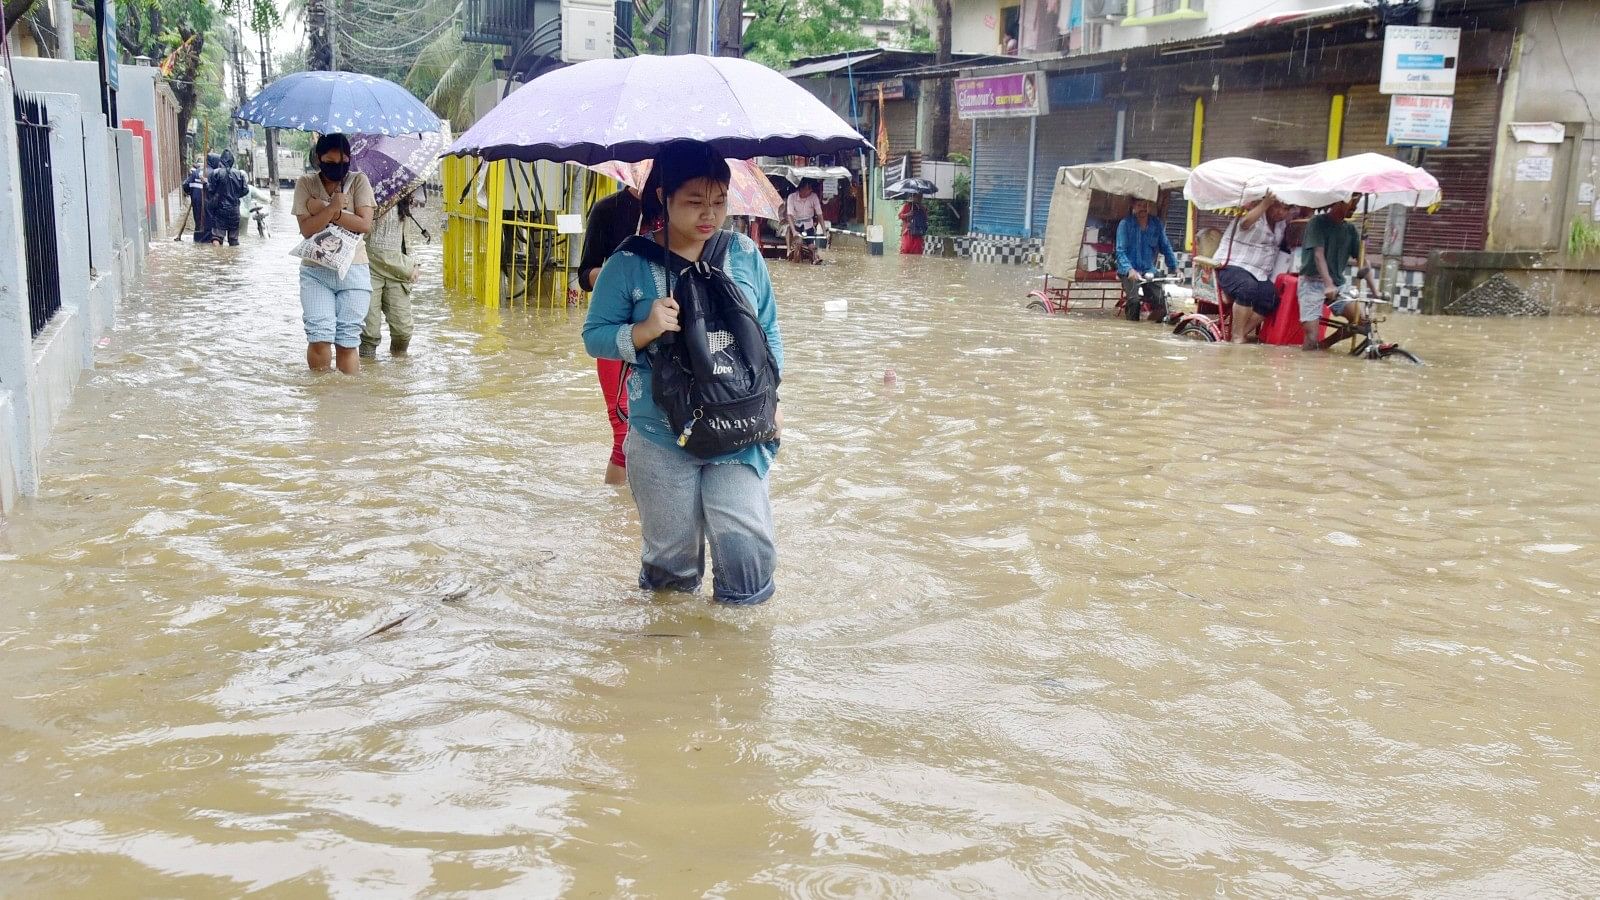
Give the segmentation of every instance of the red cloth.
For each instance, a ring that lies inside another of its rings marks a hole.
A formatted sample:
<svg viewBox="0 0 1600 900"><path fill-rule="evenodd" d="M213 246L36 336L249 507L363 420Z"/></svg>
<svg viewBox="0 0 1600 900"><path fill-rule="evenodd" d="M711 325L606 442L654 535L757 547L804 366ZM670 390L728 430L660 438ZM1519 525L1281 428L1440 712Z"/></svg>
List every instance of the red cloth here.
<svg viewBox="0 0 1600 900"><path fill-rule="evenodd" d="M908 233L903 233L900 246L900 253L904 255L922 255L924 251L924 238L921 236L915 236Z"/></svg>
<svg viewBox="0 0 1600 900"><path fill-rule="evenodd" d="M1298 275L1286 273L1278 276L1274 283L1279 302L1276 310L1261 326L1259 336L1262 343L1280 345L1301 345L1304 340L1304 331L1299 318L1299 304L1297 295ZM1325 326L1318 325L1318 340L1324 336ZM1326 308L1322 315L1328 315Z"/></svg>
<svg viewBox="0 0 1600 900"><path fill-rule="evenodd" d="M623 444L628 428L626 419L627 409L627 396L622 387L622 376L624 365L620 360L597 359L598 376L611 424L614 439L610 462L618 467L625 467L626 461Z"/></svg>

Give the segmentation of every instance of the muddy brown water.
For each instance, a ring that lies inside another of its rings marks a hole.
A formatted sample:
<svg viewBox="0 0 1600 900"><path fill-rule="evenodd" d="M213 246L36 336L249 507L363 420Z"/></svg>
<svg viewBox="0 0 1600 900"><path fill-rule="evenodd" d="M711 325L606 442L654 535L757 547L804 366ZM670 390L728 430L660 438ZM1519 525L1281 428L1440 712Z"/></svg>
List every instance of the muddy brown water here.
<svg viewBox="0 0 1600 900"><path fill-rule="evenodd" d="M1395 318L1386 330L1429 360L1422 370L1277 349L1197 345L1103 316L1043 317L1020 309L1032 272L960 262L840 254L824 269L773 264L786 342L786 445L772 481L782 559L778 597L760 609L719 609L703 597L649 598L635 590L637 520L626 497L599 484L610 437L575 312L486 311L422 287L413 357L371 364L357 379L305 374L293 264L281 210L277 236L223 252L163 241L44 458L45 486L0 531L0 893L10 896L1001 897L1203 895L1593 896L1600 892L1600 463L1600 322Z"/></svg>

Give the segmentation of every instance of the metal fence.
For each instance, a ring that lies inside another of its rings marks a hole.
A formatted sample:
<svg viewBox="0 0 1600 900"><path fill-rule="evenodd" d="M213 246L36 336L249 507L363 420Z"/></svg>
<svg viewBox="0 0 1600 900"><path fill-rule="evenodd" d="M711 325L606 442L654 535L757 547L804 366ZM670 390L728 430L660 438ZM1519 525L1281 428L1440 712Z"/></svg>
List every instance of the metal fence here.
<svg viewBox="0 0 1600 900"><path fill-rule="evenodd" d="M513 306L565 308L575 300L572 263L577 244L557 226L561 211L573 208L585 210L615 187L612 181L576 167L555 167L542 178L535 165L511 160L484 164L451 156L441 164L444 214L445 285L491 307L506 302Z"/></svg>
<svg viewBox="0 0 1600 900"><path fill-rule="evenodd" d="M16 125L23 212L23 227L28 285L31 333L36 339L61 306L55 203L50 138L51 132L44 102L31 94L19 92L14 95L14 110Z"/></svg>

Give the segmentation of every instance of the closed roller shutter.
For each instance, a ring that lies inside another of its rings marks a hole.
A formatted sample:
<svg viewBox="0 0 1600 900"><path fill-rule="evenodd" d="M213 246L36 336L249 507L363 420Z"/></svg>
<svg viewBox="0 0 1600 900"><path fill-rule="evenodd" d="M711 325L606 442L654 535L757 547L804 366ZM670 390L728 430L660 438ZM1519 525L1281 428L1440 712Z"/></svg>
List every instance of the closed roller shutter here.
<svg viewBox="0 0 1600 900"><path fill-rule="evenodd" d="M1203 144L1203 160L1241 156L1289 166L1296 166L1323 161L1326 157L1331 91L1320 87L1284 90L1230 91L1211 98L1206 104Z"/></svg>
<svg viewBox="0 0 1600 900"><path fill-rule="evenodd" d="M972 229L975 233L1010 236L1026 236L1025 217L1025 197L1028 179L1028 149L1031 118L977 120L972 194Z"/></svg>
<svg viewBox="0 0 1600 900"><path fill-rule="evenodd" d="M1125 124L1125 153L1127 157L1169 163L1189 168L1191 161L1193 98L1169 98L1132 103L1128 106ZM1178 192L1171 199L1163 221L1174 248L1181 248L1186 232L1187 204Z"/></svg>
<svg viewBox="0 0 1600 900"><path fill-rule="evenodd" d="M885 110L888 127L888 136L892 155L899 157L917 149L917 106L914 101L904 100L886 101ZM919 171L907 175L920 175Z"/></svg>
<svg viewBox="0 0 1600 900"><path fill-rule="evenodd" d="M1244 157L1290 166L1297 166L1323 161L1327 155L1329 117L1333 91L1319 86L1280 90L1234 90L1211 97L1206 104L1202 159L1210 160L1226 157ZM1196 232L1204 228L1225 229L1230 221L1229 217L1203 212L1197 219Z"/></svg>
<svg viewBox="0 0 1600 900"><path fill-rule="evenodd" d="M1432 250L1483 250L1486 234L1492 170L1500 103L1500 87L1493 76L1458 77L1448 147L1426 150L1422 165L1440 181L1443 199L1436 213L1413 212L1408 218L1404 254L1408 268L1423 265ZM1359 86L1351 89L1341 155L1372 152L1395 156L1396 149L1386 145L1389 96L1379 94L1375 86ZM1384 216L1379 214L1368 223L1369 253L1380 248Z"/></svg>
<svg viewBox="0 0 1600 900"><path fill-rule="evenodd" d="M1111 161L1115 146L1116 113L1114 108L1107 106L1085 106L1071 108L1040 118L1038 122L1033 214L1033 236L1044 236L1049 208L1058 169L1063 166Z"/></svg>

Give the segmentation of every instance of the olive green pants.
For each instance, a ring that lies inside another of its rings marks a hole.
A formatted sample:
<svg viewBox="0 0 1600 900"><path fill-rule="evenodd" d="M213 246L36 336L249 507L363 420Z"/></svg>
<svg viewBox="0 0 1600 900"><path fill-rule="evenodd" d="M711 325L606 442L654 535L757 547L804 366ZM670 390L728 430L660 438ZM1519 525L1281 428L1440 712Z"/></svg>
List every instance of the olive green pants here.
<svg viewBox="0 0 1600 900"><path fill-rule="evenodd" d="M366 348L375 348L382 340L381 324L386 320L389 327L391 342L402 347L408 344L412 336L414 323L410 299L411 284L407 281L383 276L374 271L372 278L372 300L364 323L361 341Z"/></svg>

